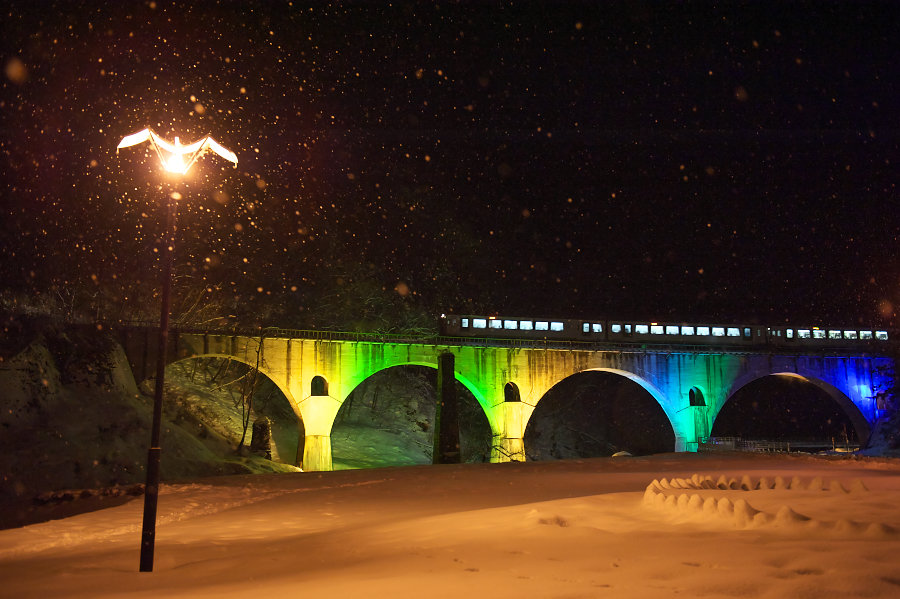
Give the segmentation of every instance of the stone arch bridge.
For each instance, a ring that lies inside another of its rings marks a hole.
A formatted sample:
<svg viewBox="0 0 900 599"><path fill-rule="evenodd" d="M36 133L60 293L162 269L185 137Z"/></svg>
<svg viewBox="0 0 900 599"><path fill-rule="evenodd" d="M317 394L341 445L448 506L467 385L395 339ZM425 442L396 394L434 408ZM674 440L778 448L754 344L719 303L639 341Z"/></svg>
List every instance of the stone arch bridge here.
<svg viewBox="0 0 900 599"><path fill-rule="evenodd" d="M735 351L706 347L640 347L533 342L496 342L477 344L471 340L441 337L427 340L393 339L374 335L265 329L256 334L171 331L167 362L200 357L230 358L256 366L280 388L303 424L305 433L302 466L307 472L332 469L330 434L337 412L350 393L369 376L393 366L412 365L438 367L440 355L453 354L454 377L470 390L485 412L495 439L492 461L524 460L524 432L533 411L550 388L569 376L586 371L606 371L626 377L644 388L662 407L675 433L675 451L694 451L709 435L713 422L727 400L744 385L767 375L786 375L804 378L823 390L838 403L852 421L859 439L866 440L878 415L876 394L885 387L889 357L866 354L783 353ZM138 378L145 379L154 373L156 329L123 329L119 337Z"/></svg>

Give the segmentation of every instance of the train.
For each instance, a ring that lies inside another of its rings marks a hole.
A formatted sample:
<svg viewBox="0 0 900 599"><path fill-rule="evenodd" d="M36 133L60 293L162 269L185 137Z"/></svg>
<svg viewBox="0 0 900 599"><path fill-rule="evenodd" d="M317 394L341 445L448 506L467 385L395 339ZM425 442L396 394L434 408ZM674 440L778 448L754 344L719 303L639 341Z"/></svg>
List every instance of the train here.
<svg viewBox="0 0 900 599"><path fill-rule="evenodd" d="M509 340L560 341L652 345L702 345L757 348L762 347L787 348L791 347L876 349L885 347L892 338L888 331L874 328L801 326L767 326L756 324L706 324L633 320L561 319L442 314L440 318L441 335L450 337Z"/></svg>

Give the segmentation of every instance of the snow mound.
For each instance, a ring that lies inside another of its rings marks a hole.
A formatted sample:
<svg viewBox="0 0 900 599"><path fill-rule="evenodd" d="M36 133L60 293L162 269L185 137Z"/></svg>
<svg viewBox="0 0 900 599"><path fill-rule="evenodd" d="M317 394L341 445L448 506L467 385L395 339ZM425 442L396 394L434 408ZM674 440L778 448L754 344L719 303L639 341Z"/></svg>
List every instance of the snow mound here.
<svg viewBox="0 0 900 599"><path fill-rule="evenodd" d="M710 523L723 523L732 528L745 529L767 528L795 532L821 532L839 536L863 536L876 538L895 536L899 532L890 525L880 522L862 522L846 518L830 520L799 513L787 504L765 509L757 509L747 501L748 497L761 500L769 494L765 503L783 499L790 501L792 494L804 493L805 505L809 504L810 493L814 502L816 495L843 501L845 496L852 502L870 491L860 479L853 480L846 489L837 479L826 483L821 477L813 478L807 482L796 476L789 481L778 475L772 481L765 476L755 480L745 474L741 478L721 476L715 479L711 476L694 474L691 478L654 479L645 489L642 502L645 507L665 512L683 521L695 520Z"/></svg>

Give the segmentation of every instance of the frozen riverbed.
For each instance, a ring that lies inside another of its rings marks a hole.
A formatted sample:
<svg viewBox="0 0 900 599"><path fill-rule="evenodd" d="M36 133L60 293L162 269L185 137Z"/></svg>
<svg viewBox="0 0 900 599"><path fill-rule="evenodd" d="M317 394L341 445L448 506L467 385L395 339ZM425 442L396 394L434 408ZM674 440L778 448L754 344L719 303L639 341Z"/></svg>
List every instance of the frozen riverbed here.
<svg viewBox="0 0 900 599"><path fill-rule="evenodd" d="M489 593L491 597L809 597L826 595L896 597L900 590L895 558L900 550L900 462L893 460L828 460L809 457L675 454L650 457L514 464L420 467L227 477L164 486L160 500L155 572L137 572L142 502L138 499L117 506L0 532L0 574L4 595L19 597L246 597L321 594L368 597L457 597L466 592Z"/></svg>

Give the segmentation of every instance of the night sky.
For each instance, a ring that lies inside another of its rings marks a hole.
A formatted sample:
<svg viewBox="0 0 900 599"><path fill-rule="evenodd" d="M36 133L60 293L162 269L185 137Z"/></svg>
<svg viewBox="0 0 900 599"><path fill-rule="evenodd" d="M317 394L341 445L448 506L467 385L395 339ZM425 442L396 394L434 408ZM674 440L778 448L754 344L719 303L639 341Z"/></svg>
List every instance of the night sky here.
<svg viewBox="0 0 900 599"><path fill-rule="evenodd" d="M180 191L175 285L182 312L207 304L246 323L328 327L351 313L376 319L396 310L690 321L894 325L900 300L896 174L900 163L898 15L896 2L753 2L749 3L587 2L339 3L309 2L6 2L0 14L0 173L1 297L6 308L30 304L78 305L83 312L118 317L153 315L165 196ZM188 142L209 134L239 156L237 169L210 153L182 183L162 172L148 144L115 152L119 139L150 125L165 138Z"/></svg>

